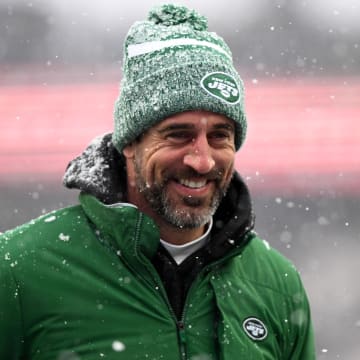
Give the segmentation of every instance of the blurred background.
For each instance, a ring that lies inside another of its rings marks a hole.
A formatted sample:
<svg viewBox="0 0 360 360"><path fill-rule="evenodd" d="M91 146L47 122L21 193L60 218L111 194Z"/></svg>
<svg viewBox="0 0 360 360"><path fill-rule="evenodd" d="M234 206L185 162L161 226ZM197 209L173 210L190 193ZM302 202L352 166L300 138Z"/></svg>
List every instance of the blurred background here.
<svg viewBox="0 0 360 360"><path fill-rule="evenodd" d="M236 167L247 182L252 193L259 234L294 262L301 274L311 302L316 336L318 359L331 360L335 359L354 360L360 358L360 288L357 281L360 271L360 6L359 0L264 0L182 1L177 2L192 7L208 17L210 29L222 35L231 46L236 65L246 84L246 103L249 125L247 141L237 156ZM129 26L135 21L144 19L150 7L160 1L134 1L36 0L32 1L0 0L0 231L4 231L53 209L77 203L78 193L62 188L62 176L68 162L80 153L95 136L112 130L113 103L118 94L122 61L122 44Z"/></svg>

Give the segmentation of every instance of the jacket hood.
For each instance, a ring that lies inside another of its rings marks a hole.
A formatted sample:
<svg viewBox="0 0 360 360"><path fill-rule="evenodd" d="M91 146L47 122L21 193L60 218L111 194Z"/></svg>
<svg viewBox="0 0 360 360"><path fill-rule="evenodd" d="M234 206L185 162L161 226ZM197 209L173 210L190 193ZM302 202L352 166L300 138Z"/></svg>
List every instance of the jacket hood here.
<svg viewBox="0 0 360 360"><path fill-rule="evenodd" d="M89 145L82 154L77 157L70 162L63 178L63 184L68 188L77 189L84 193L91 194L105 204L112 204L126 201L126 174L125 161L122 155L117 151L112 142L112 134L110 133L95 138ZM214 233L221 232L227 228L226 238L237 238L239 234L253 228L254 218L250 196L247 187L237 172L235 171L227 193L223 199L214 217Z"/></svg>
<svg viewBox="0 0 360 360"><path fill-rule="evenodd" d="M104 203L109 204L124 201L126 197L126 177L125 162L123 158L113 145L111 132L97 137L89 144L85 151L70 162L67 167L63 180L64 186L71 189L77 189L94 196Z"/></svg>

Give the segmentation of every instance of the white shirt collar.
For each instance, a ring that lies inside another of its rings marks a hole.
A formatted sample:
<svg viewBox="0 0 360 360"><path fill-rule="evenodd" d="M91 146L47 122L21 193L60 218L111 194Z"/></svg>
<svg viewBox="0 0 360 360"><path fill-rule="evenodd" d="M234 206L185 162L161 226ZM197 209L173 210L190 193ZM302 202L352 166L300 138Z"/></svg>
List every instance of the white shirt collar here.
<svg viewBox="0 0 360 360"><path fill-rule="evenodd" d="M160 239L161 243L172 256L178 265L182 263L186 258L206 244L209 238L209 235L212 228L213 222L212 218L211 218L206 231L202 236L188 243L181 245L175 245Z"/></svg>

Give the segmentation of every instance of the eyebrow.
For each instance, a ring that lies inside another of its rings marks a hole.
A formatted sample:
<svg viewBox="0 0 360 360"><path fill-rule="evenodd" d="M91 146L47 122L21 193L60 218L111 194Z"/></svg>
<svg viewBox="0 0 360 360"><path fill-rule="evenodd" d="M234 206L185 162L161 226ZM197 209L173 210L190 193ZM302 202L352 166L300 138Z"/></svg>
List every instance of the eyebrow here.
<svg viewBox="0 0 360 360"><path fill-rule="evenodd" d="M178 123L176 124L170 124L166 126L162 129L158 129L158 132L162 134L163 133L170 131L177 130L190 130L195 128L196 127L192 124L186 123Z"/></svg>
<svg viewBox="0 0 360 360"><path fill-rule="evenodd" d="M162 129L159 129L158 132L162 134L170 131L177 130L190 130L195 129L195 125L194 124L184 123L179 123L175 124L170 124L166 126ZM221 129L229 131L234 133L235 131L235 126L232 124L224 123L220 123L214 125L211 130L221 130Z"/></svg>
<svg viewBox="0 0 360 360"><path fill-rule="evenodd" d="M223 123L219 123L221 124L216 124L214 125L214 129L222 129L227 130L231 132L235 132L235 126L233 124Z"/></svg>

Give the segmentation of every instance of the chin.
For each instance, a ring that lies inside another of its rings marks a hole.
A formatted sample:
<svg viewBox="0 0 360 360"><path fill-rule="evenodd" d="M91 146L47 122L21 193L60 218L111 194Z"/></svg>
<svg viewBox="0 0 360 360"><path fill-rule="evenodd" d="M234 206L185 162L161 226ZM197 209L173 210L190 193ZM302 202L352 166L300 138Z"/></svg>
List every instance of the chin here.
<svg viewBox="0 0 360 360"><path fill-rule="evenodd" d="M179 207L172 208L166 208L163 215L164 219L170 224L176 227L183 229L191 229L200 227L206 225L210 221L215 209L209 207L198 209L189 206Z"/></svg>

